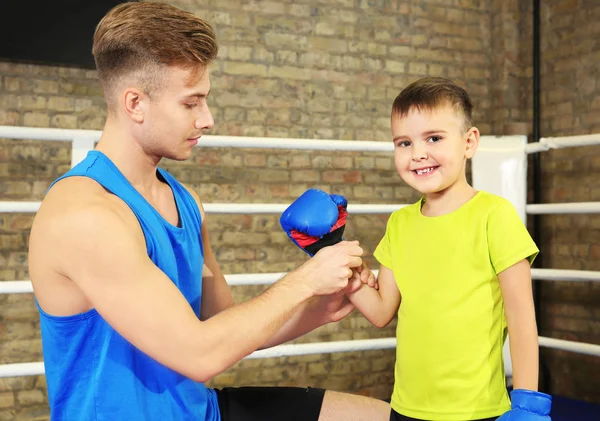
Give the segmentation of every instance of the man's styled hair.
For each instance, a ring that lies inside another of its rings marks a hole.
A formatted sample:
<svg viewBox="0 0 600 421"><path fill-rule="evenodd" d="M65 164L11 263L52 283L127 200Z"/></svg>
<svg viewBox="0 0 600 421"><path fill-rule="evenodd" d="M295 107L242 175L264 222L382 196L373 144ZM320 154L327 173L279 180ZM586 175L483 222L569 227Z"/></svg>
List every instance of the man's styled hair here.
<svg viewBox="0 0 600 421"><path fill-rule="evenodd" d="M468 130L472 126L474 106L466 90L462 88L452 81L448 79L437 77L428 77L417 80L405 87L395 99L392 108L392 115L397 115L403 117L414 107L419 110L423 110L430 111L437 107L445 104L449 104L462 114L464 119L464 130Z"/></svg>
<svg viewBox="0 0 600 421"><path fill-rule="evenodd" d="M213 28L204 20L190 13L170 5L161 3L127 2L113 7L99 22L94 33L92 53L95 61L99 79L110 107L110 99L115 84L124 76L133 75L141 84L144 90L149 94L160 87L160 71L168 66L176 66L188 69L207 68L217 56L218 48Z"/></svg>

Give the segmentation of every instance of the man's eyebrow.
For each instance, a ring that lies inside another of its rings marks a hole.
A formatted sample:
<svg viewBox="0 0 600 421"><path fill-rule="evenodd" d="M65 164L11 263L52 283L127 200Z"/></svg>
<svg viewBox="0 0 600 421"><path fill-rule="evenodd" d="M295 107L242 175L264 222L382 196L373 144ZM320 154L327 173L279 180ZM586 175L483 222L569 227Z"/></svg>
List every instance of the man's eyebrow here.
<svg viewBox="0 0 600 421"><path fill-rule="evenodd" d="M210 94L211 89L206 93L202 93L198 92L190 94L185 97L187 99L195 97L201 98L208 97Z"/></svg>

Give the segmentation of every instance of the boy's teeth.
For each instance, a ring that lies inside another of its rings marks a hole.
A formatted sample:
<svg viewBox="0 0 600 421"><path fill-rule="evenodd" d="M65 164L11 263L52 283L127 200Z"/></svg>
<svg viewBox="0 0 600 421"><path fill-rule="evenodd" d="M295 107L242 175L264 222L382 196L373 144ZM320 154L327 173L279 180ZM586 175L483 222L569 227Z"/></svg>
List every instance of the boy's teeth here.
<svg viewBox="0 0 600 421"><path fill-rule="evenodd" d="M417 174L422 174L431 172L434 169L431 167L426 169L420 170L416 170Z"/></svg>

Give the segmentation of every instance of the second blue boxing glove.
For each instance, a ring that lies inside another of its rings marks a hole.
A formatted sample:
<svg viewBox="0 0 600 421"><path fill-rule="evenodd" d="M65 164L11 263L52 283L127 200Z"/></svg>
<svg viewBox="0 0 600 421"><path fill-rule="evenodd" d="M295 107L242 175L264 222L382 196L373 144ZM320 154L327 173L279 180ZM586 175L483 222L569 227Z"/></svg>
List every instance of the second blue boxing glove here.
<svg viewBox="0 0 600 421"><path fill-rule="evenodd" d="M497 421L551 421L550 415L552 399L550 395L540 392L523 389L514 389L511 393L511 409L502 415Z"/></svg>

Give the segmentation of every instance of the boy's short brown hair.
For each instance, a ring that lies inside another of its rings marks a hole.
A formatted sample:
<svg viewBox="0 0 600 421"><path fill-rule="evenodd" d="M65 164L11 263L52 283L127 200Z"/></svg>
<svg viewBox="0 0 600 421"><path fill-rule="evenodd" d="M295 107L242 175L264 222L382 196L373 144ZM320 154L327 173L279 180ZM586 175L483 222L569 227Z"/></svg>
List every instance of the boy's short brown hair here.
<svg viewBox="0 0 600 421"><path fill-rule="evenodd" d="M463 115L465 125L463 129L468 130L473 124L473 114L474 106L466 90L459 86L451 80L439 77L428 77L417 80L405 87L395 99L392 108L392 116L397 115L404 116L414 107L420 110L431 110L446 103L450 104L459 112Z"/></svg>
<svg viewBox="0 0 600 421"><path fill-rule="evenodd" d="M105 92L105 96L109 96L114 84L123 76L134 75L148 91L156 88L160 81L160 70L168 66L175 66L192 69L208 67L217 56L218 48L213 28L204 20L190 13L168 4L131 1L120 4L111 9L98 24L94 33L92 53L94 57L100 83Z"/></svg>

